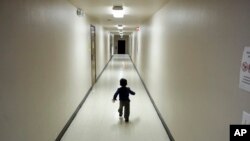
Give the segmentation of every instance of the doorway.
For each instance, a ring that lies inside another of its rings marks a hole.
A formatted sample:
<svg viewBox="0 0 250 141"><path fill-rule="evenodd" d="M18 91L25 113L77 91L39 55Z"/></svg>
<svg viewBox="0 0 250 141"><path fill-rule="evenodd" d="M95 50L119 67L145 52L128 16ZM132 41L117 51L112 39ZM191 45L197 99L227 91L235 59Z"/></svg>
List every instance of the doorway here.
<svg viewBox="0 0 250 141"><path fill-rule="evenodd" d="M94 85L96 81L96 41L95 36L96 38L96 33L95 26L91 25L90 25L91 41L91 73L92 85Z"/></svg>
<svg viewBox="0 0 250 141"><path fill-rule="evenodd" d="M118 54L125 54L126 51L125 48L126 50L125 46L126 48L126 44L125 40L118 40Z"/></svg>

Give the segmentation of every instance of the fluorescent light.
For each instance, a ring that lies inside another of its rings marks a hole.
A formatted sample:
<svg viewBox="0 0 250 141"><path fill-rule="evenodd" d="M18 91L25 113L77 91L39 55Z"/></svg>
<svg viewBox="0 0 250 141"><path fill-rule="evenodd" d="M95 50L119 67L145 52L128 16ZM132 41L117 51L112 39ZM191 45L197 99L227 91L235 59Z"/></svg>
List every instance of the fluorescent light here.
<svg viewBox="0 0 250 141"><path fill-rule="evenodd" d="M122 27L116 27L120 30L122 30L124 28Z"/></svg>
<svg viewBox="0 0 250 141"><path fill-rule="evenodd" d="M117 27L120 31L121 30L123 29L123 25L117 25Z"/></svg>
<svg viewBox="0 0 250 141"><path fill-rule="evenodd" d="M123 8L122 6L113 6L113 17L116 18L123 18L124 17L124 13Z"/></svg>
<svg viewBox="0 0 250 141"><path fill-rule="evenodd" d="M113 13L113 17L116 18L123 18L124 16L124 12L119 10L114 10Z"/></svg>

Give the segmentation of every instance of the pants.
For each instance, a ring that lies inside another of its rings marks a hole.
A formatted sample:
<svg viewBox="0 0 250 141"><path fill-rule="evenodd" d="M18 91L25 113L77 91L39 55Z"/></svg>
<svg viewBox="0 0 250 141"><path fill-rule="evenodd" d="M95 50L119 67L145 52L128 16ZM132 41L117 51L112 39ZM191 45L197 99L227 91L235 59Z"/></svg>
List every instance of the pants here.
<svg viewBox="0 0 250 141"><path fill-rule="evenodd" d="M125 113L124 113L124 117L125 119L129 119L130 111L130 101L121 101L120 99L120 105L118 111L120 116L122 116L123 114L123 108L124 106Z"/></svg>

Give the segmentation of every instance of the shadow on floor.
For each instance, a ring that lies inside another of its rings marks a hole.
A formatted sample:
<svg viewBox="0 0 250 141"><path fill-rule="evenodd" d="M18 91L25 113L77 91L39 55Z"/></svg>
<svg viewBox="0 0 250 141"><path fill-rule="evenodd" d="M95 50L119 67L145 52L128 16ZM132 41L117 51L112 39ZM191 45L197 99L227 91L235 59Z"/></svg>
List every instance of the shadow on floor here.
<svg viewBox="0 0 250 141"><path fill-rule="evenodd" d="M140 122L140 118L139 117L131 118L129 122L125 122L124 118L120 117L122 118L117 119L117 122L112 125L111 126L111 131L116 131L120 130L118 131L126 133L128 134L132 131L133 131L136 125Z"/></svg>

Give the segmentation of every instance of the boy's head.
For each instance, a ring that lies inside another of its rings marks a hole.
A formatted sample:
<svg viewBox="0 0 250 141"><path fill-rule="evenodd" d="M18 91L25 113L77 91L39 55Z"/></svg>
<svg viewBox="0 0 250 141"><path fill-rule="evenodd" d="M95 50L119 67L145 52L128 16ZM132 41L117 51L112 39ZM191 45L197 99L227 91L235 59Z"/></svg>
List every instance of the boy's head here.
<svg viewBox="0 0 250 141"><path fill-rule="evenodd" d="M127 80L123 78L121 79L120 80L120 85L124 87L127 85Z"/></svg>

